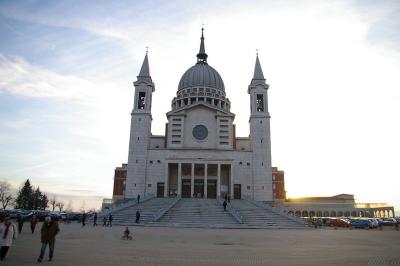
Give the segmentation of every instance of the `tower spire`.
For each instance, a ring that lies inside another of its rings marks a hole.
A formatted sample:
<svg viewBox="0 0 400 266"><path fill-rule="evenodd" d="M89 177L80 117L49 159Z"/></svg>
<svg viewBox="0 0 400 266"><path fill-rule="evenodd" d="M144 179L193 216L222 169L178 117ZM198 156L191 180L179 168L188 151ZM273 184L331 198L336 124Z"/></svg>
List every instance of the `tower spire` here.
<svg viewBox="0 0 400 266"><path fill-rule="evenodd" d="M256 59L254 73L253 79L256 80L265 80L261 66L258 55L258 50L257 48Z"/></svg>
<svg viewBox="0 0 400 266"><path fill-rule="evenodd" d="M148 50L147 50L148 48L146 47L146 54L141 68L139 73L138 77L150 77L149 63L148 60Z"/></svg>
<svg viewBox="0 0 400 266"><path fill-rule="evenodd" d="M201 40L199 53L197 55L197 62L200 63L207 63L207 59L208 55L205 52L204 35L204 28L202 28L202 31Z"/></svg>

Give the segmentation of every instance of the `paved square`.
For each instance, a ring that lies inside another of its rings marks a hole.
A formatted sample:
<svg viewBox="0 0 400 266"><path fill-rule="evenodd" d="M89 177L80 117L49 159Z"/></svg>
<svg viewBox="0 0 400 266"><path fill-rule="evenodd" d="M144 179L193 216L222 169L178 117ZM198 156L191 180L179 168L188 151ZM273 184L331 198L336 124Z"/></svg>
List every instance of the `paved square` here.
<svg viewBox="0 0 400 266"><path fill-rule="evenodd" d="M133 237L133 241L125 241L121 240L124 227L117 226L110 228L87 226L83 228L77 223L60 225L61 231L57 238L54 261L50 262L43 260L42 265L220 265L400 265L400 232L387 228L382 231L373 230L323 229L286 230L222 229L201 229L149 227L130 227ZM10 249L4 265L36 265L40 246L40 223L34 235L29 233L29 224L25 223L22 233Z"/></svg>

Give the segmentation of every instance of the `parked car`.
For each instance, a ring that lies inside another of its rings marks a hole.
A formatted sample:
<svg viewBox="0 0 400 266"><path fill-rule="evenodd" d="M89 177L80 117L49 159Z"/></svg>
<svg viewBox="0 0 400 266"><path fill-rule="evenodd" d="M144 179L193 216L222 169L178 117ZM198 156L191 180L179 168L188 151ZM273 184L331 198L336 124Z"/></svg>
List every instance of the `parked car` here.
<svg viewBox="0 0 400 266"><path fill-rule="evenodd" d="M396 219L392 218L382 218L382 225L388 225L392 226L396 224L397 223Z"/></svg>
<svg viewBox="0 0 400 266"><path fill-rule="evenodd" d="M341 227L347 227L351 224L350 223L347 219L334 218L330 220L330 226Z"/></svg>
<svg viewBox="0 0 400 266"><path fill-rule="evenodd" d="M355 219L351 220L351 225L355 228L373 228L373 226L372 222L367 219Z"/></svg>
<svg viewBox="0 0 400 266"><path fill-rule="evenodd" d="M370 220L373 226L373 228L378 228L379 227L379 223L380 223L378 219L376 218L368 218L369 222Z"/></svg>

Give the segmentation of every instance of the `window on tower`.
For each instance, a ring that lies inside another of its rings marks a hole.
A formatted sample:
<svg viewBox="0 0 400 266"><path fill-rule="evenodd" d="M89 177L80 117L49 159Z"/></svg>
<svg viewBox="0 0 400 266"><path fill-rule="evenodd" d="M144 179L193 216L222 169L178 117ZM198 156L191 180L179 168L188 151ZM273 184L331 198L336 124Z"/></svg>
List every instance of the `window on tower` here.
<svg viewBox="0 0 400 266"><path fill-rule="evenodd" d="M138 109L142 110L145 109L146 99L146 93L144 92L139 92L138 107Z"/></svg>
<svg viewBox="0 0 400 266"><path fill-rule="evenodd" d="M261 94L257 94L256 103L256 108L257 112L263 112L264 110L264 102L263 95Z"/></svg>

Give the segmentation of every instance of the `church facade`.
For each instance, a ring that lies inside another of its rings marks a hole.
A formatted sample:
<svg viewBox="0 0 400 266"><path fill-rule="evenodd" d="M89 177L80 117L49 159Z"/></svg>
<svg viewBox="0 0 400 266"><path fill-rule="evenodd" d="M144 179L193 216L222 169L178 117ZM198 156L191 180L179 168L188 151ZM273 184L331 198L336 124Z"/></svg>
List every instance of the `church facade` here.
<svg viewBox="0 0 400 266"><path fill-rule="evenodd" d="M228 197L237 199L248 198L260 201L273 201L271 156L270 119L268 108L268 85L264 77L258 56L256 58L254 74L247 89L249 96L248 103L251 110L249 121L250 133L248 137L237 137L234 123L235 115L230 111L231 107L223 81L218 72L207 63L207 55L205 51L204 36L202 32L200 47L195 64L184 73L180 80L177 92L171 103L171 110L166 114L168 121L165 130L165 135L151 135L152 119L152 96L156 91L150 72L147 52L140 71L135 82L134 106L131 115L131 123L128 162L125 166L127 173L124 181L122 198L128 199L135 198L139 195L153 195L159 197L177 197L187 198L192 197L205 198Z"/></svg>

